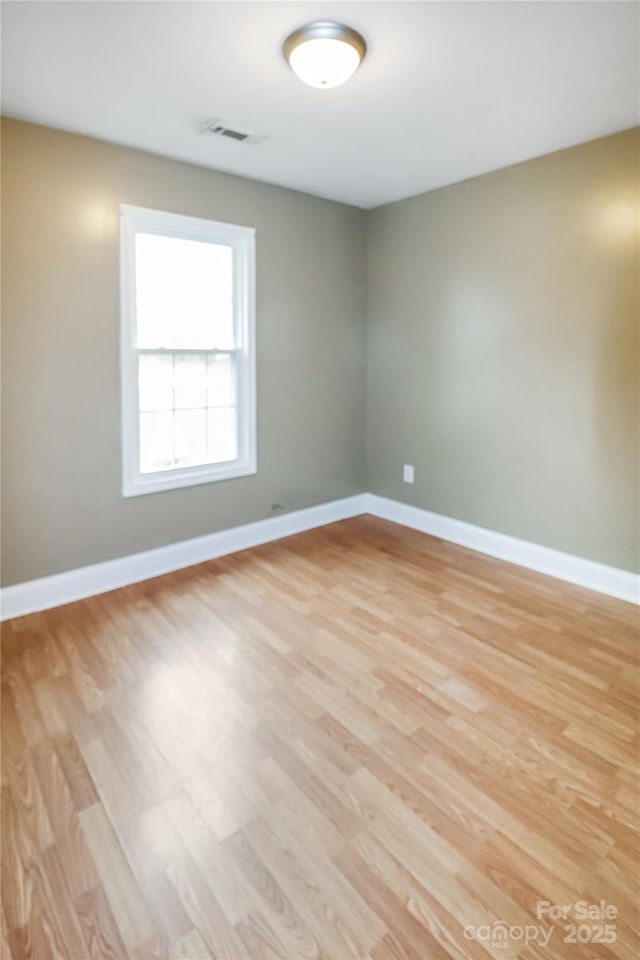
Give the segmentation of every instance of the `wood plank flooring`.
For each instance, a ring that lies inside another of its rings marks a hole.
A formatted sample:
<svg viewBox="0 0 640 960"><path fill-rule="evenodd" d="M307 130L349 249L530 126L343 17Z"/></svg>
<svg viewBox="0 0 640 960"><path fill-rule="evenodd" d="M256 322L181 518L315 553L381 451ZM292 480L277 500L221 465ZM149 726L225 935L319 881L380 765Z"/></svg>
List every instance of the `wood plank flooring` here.
<svg viewBox="0 0 640 960"><path fill-rule="evenodd" d="M2 630L2 958L87 958L334 958L482 960L487 957L558 958L634 958L640 955L638 904L638 617L636 608L370 517L350 520L71 605L11 621ZM564 942L564 922L535 919L538 899L572 907L580 900L616 907L613 942ZM530 931L554 926L546 946ZM503 942L493 925L500 920L509 928Z"/></svg>

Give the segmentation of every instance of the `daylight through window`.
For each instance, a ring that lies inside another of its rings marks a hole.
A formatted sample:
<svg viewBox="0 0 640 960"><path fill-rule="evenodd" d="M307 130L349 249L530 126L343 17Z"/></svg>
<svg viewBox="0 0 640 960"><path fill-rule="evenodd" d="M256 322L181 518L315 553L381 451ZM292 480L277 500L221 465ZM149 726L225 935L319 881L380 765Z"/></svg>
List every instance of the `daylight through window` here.
<svg viewBox="0 0 640 960"><path fill-rule="evenodd" d="M254 233L252 229L126 206L121 208L122 298L123 486L124 496L255 473L254 328Z"/></svg>

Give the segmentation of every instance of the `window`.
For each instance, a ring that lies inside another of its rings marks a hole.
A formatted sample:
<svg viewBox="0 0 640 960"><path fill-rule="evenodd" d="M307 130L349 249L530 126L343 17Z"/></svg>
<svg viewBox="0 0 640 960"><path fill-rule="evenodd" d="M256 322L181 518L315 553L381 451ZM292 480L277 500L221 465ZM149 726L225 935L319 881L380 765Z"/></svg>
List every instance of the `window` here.
<svg viewBox="0 0 640 960"><path fill-rule="evenodd" d="M255 404L255 237L254 229L136 207L121 205L121 343L123 494L127 497L256 473Z"/></svg>

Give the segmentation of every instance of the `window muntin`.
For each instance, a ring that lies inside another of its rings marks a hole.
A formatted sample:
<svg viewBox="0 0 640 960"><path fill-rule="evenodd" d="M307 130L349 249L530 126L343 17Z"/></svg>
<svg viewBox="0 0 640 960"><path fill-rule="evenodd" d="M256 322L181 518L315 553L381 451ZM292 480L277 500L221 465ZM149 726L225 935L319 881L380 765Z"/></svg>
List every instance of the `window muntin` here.
<svg viewBox="0 0 640 960"><path fill-rule="evenodd" d="M121 209L123 451L123 495L128 496L255 473L254 234L252 229L123 205Z"/></svg>

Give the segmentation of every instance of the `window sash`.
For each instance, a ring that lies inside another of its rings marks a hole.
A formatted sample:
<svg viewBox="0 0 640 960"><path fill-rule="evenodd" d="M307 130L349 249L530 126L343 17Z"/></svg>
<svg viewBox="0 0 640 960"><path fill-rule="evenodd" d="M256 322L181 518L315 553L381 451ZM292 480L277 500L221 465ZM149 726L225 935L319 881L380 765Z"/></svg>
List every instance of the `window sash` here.
<svg viewBox="0 0 640 960"><path fill-rule="evenodd" d="M163 347L159 348L133 347L137 354L142 355L146 354L151 355L178 355L182 354L189 355L201 355L205 356L226 354L227 355L237 355L241 353L240 349L236 347L222 348L186 348L182 347L168 348Z"/></svg>
<svg viewBox="0 0 640 960"><path fill-rule="evenodd" d="M255 377L255 233L253 229L123 205L121 210L121 347L122 421L122 491L124 497L252 474L256 471ZM135 234L154 232L164 236L215 242L230 246L233 252L233 314L235 346L227 348L138 347L136 340ZM139 358L146 355L199 355L204 357L222 355L233 357L236 418L237 455L236 460L164 467L143 473L140 469L140 449Z"/></svg>
<svg viewBox="0 0 640 960"><path fill-rule="evenodd" d="M164 348L138 348L138 426L139 434L141 421L145 414L165 414L171 417L173 433L172 441L169 445L173 451L175 459L177 441L175 432L177 417L184 413L203 413L205 422L203 441L208 448L208 431L210 418L213 411L234 410L236 457L214 461L207 458L187 464L174 461L160 465L150 470L144 470L142 460L142 443L139 435L138 470L145 478L160 473L164 474L167 470L209 465L227 464L235 462L240 452L240 425L237 413L242 404L241 386L239 382L237 360L239 352L235 349L195 350L168 350ZM145 356L163 356L172 358L171 404L149 407L142 405L140 393L140 358ZM184 356L201 358L205 361L204 380L202 387L202 403L186 405L177 401L176 396L175 359ZM211 403L209 393L208 371L206 363L209 357L219 357L227 356L231 359L230 370L230 395L227 403Z"/></svg>

